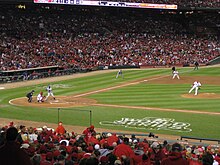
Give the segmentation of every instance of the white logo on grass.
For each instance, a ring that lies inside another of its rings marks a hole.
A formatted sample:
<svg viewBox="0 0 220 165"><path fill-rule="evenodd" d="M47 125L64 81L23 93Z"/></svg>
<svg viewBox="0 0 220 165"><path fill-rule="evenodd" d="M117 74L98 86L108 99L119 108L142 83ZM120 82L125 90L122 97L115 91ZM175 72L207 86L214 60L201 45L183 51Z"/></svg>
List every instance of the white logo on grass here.
<svg viewBox="0 0 220 165"><path fill-rule="evenodd" d="M150 117L146 117L142 119L127 118L123 118L120 120L116 120L112 122L108 121L101 121L100 124L103 125L119 126L123 126L127 128L145 129L148 130L168 130L182 132L190 132L193 130L187 127L191 126L190 125L189 123L179 122L175 122L175 119L165 118Z"/></svg>

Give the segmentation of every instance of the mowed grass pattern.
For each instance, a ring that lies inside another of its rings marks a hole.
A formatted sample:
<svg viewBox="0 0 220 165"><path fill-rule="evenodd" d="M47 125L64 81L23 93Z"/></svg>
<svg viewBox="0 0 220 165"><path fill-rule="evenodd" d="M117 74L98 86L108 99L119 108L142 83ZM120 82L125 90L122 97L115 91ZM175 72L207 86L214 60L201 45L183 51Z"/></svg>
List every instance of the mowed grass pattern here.
<svg viewBox="0 0 220 165"><path fill-rule="evenodd" d="M62 96L75 95L105 88L119 86L125 83L129 83L135 81L140 81L140 83L110 90L86 96L86 97L96 99L101 104L108 104L128 106L127 108L108 107L100 106L75 107L69 108L62 108L60 112L60 118L65 124L85 126L88 126L89 122L89 111L92 110L92 121L95 126L101 128L123 130L132 131L151 132L174 135L184 135L201 137L206 138L216 138L220 139L219 131L220 129L219 123L220 119L220 115L195 114L191 113L159 111L156 108L164 108L188 110L208 112L220 112L220 108L219 99L191 99L181 97L181 94L187 93L191 84L177 84L173 85L169 84L149 84L143 81L143 80L153 76L170 76L171 72L171 69L147 69L143 70L123 70L124 79L120 78L116 79L115 77L117 71L109 73L72 79L60 82L51 82L51 85L54 86L54 94ZM46 123L57 123L57 108L48 108L22 107L10 105L9 100L20 97L24 97L27 92L33 89L36 91L36 94L42 90L46 93L45 88L48 84L40 84L33 86L21 87L16 89L0 90L0 117L5 118L35 121L40 121ZM99 122L106 121L112 122L120 119L125 118L142 119L146 117L170 118L178 122L190 123L191 132L180 132L176 130L167 130L163 129L159 130L151 130L144 128L138 129L134 127L103 125ZM219 76L220 68L216 67L217 68L201 68L197 71L193 71L192 68L182 68L178 69L181 75L192 76ZM220 85L205 84L205 88L202 89L202 92L209 93L215 93L220 94ZM156 109L148 110L128 108L129 106L151 107ZM65 85L66 88L55 87L60 84Z"/></svg>
<svg viewBox="0 0 220 165"><path fill-rule="evenodd" d="M116 104L125 105L142 106L153 107L170 108L191 110L200 111L220 112L219 105L219 99L196 99L184 98L180 95L187 93L189 89L189 85L187 84L181 85L177 84L173 85L149 84L144 84L142 83L137 85L125 87L118 89L97 94L89 96L98 100L99 102L107 104ZM209 86L201 92L210 93L215 93L220 90L220 86Z"/></svg>

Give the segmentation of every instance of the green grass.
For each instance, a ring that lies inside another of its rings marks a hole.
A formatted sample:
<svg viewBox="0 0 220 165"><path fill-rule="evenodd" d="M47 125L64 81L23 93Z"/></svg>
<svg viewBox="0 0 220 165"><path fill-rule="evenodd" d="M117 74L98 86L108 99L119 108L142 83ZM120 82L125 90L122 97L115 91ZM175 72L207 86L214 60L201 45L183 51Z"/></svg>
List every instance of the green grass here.
<svg viewBox="0 0 220 165"><path fill-rule="evenodd" d="M190 110L208 112L220 112L220 108L219 99L196 99L182 98L180 95L188 92L189 88L189 84L177 84L173 85L169 84L158 84L138 83L140 84L131 85L103 92L90 95L86 97L96 99L101 104L110 104L128 106L152 107L154 109L148 110L128 108L119 108L96 106L77 107L67 108L61 108L60 115L60 119L66 124L84 126L89 126L89 111L92 111L92 121L95 127L110 129L125 130L130 131L153 132L163 134L193 136L207 138L216 138L220 139L219 131L220 127L219 123L220 119L220 115L195 114L189 113L178 112L158 111L157 108L164 108ZM143 79L148 77L157 76L170 75L171 71L170 69L148 69L144 70L124 70L124 79L119 78L115 80L116 71L111 73L101 74L73 79L59 82L51 82L53 89L55 95L74 95L78 94L110 87L114 87L125 83ZM57 123L57 108L44 108L28 107L14 106L9 104L9 100L20 97L24 97L27 92L33 89L36 91L35 95L42 90L46 92L45 87L49 84L41 84L30 86L4 90L0 90L0 118L5 118L25 120L38 121L49 123ZM175 129L173 131L170 125L169 129L164 128L160 129L151 127L143 126L146 122L140 126L140 122L135 124L131 122L126 125L118 125L111 122L119 121L123 118L136 119L143 119L149 117L155 117L161 119L165 118L173 120L173 123L180 122L191 124L188 128L193 130L190 132ZM197 71L192 71L192 68L180 68L179 71L181 75L190 76L219 76L220 68L201 68ZM216 93L220 94L220 85L205 84L205 88L201 92ZM109 122L110 124L105 124Z"/></svg>
<svg viewBox="0 0 220 165"><path fill-rule="evenodd" d="M176 84L174 89L174 85L148 84L137 84L139 85L125 87L118 89L96 94L90 96L90 98L95 98L98 102L106 104L115 104L137 106L159 107L164 108L174 108L190 110L201 111L219 112L219 99L198 99L182 98L180 95L188 92L188 85L180 85ZM209 86L204 92L208 91L211 93L215 93L220 91L220 86Z"/></svg>

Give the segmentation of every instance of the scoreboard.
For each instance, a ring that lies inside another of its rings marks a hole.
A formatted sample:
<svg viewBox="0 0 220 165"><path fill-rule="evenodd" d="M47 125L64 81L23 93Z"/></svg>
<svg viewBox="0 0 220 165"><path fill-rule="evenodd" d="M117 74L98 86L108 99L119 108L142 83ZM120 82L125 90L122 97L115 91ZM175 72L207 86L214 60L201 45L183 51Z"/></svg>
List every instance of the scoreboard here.
<svg viewBox="0 0 220 165"><path fill-rule="evenodd" d="M144 3L140 3L124 2L106 1L102 1L84 0L34 0L34 3L40 3L51 4L74 5L79 5L96 6L100 6L117 7L124 7L139 8L143 8L160 9L170 9L174 10L177 9L177 5L164 4L160 4Z"/></svg>

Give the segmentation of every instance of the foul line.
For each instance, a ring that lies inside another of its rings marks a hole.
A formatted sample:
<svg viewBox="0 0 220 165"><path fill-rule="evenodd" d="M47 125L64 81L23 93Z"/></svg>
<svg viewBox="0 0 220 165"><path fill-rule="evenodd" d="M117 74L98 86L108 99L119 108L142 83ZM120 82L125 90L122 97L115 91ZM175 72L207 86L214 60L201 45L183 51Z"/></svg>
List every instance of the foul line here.
<svg viewBox="0 0 220 165"><path fill-rule="evenodd" d="M106 88L98 90L85 93L73 96L74 97L79 97L86 96L92 94L98 93L111 90L114 89L115 89L127 86L132 85L134 85L140 83L140 81L138 82L134 82L121 85L120 85L113 87Z"/></svg>
<svg viewBox="0 0 220 165"><path fill-rule="evenodd" d="M210 112L198 111L188 110L176 109L162 108L154 107L150 107L134 106L119 105L105 104L91 104L94 106L102 106L107 107L122 108L138 109L147 110L153 110L162 111L177 112L189 113L200 114L215 115L220 115L220 113L218 112Z"/></svg>
<svg viewBox="0 0 220 165"><path fill-rule="evenodd" d="M165 76L155 77L150 79L137 81L136 82L126 83L121 85L113 86L115 87L110 87L98 90L85 93L73 96L74 97L78 97L87 96L93 94L107 91L119 88L128 86L133 85L139 84L139 83L147 81L151 81L154 80L159 79L170 76L171 75L163 75Z"/></svg>

